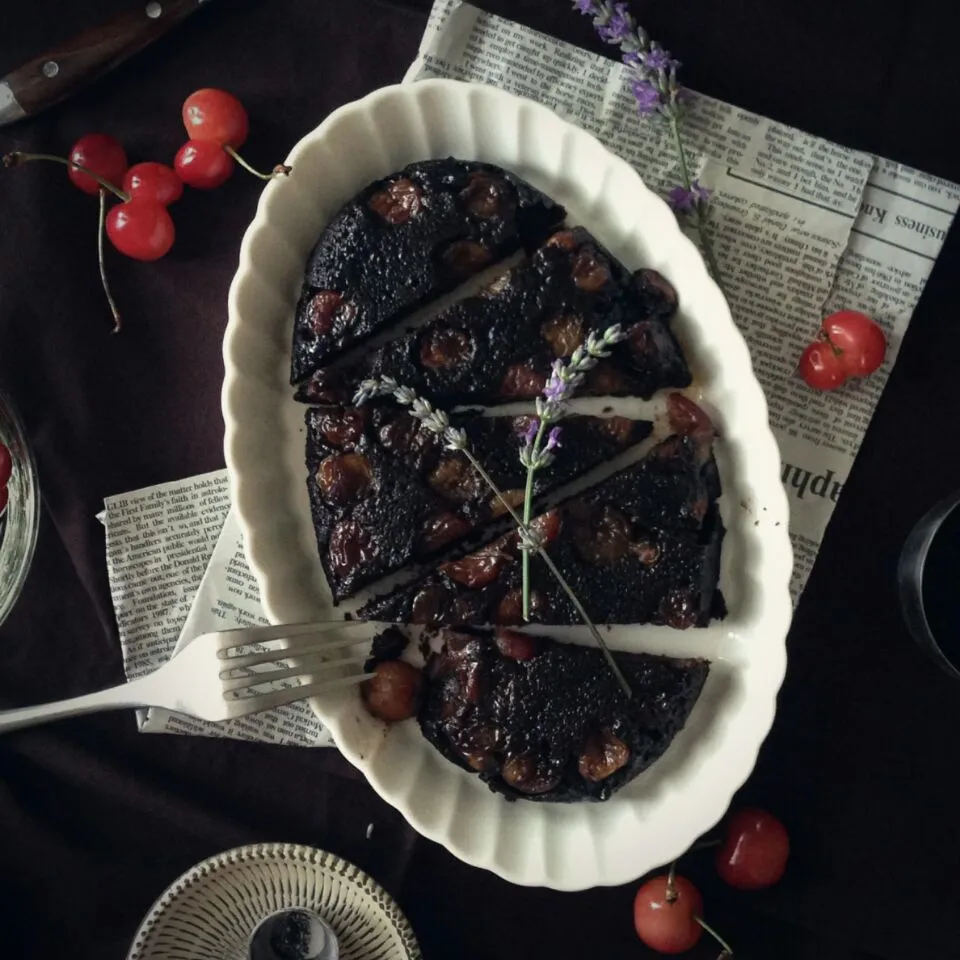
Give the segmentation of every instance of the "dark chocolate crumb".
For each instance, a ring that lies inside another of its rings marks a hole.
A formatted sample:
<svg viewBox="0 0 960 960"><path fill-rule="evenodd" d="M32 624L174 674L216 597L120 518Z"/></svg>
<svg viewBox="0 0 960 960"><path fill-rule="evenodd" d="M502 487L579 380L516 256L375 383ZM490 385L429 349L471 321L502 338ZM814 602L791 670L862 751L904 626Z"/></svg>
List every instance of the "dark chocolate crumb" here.
<svg viewBox="0 0 960 960"><path fill-rule="evenodd" d="M408 637L396 627L391 626L373 638L371 655L364 664L364 672L372 672L379 663L386 661L400 659L409 642Z"/></svg>

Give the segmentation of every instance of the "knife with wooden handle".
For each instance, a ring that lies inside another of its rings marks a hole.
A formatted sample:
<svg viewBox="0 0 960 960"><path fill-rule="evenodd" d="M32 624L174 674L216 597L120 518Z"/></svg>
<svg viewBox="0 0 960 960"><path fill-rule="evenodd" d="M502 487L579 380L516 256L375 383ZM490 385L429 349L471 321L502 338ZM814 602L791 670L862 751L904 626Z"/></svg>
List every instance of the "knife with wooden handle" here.
<svg viewBox="0 0 960 960"><path fill-rule="evenodd" d="M166 33L209 0L150 0L137 8L120 14L96 27L85 30L70 40L29 61L0 79L0 126L34 115L75 92L83 86L110 70Z"/></svg>

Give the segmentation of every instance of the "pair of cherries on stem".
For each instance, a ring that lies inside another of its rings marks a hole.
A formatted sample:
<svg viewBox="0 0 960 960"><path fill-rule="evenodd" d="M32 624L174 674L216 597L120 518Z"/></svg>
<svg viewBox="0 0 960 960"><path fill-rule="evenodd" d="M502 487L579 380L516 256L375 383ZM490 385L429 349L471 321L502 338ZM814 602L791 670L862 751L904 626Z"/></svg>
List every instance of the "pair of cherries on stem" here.
<svg viewBox="0 0 960 960"><path fill-rule="evenodd" d="M182 196L183 184L174 170L163 164L150 161L129 167L125 151L121 143L110 135L95 133L79 138L68 155L68 176L77 187L86 193L104 196L103 190L111 192L123 201L106 212L105 223L107 236L119 251L134 259L149 261L159 259L169 251L175 239L175 228L167 208Z"/></svg>
<svg viewBox="0 0 960 960"><path fill-rule="evenodd" d="M642 941L657 952L671 955L685 952L696 946L705 930L716 939L723 949L721 956L732 957L733 949L703 920L703 898L696 886L688 879L675 873L675 864L669 873L653 877L640 887L634 901L634 921L636 932ZM715 866L721 878L736 890L753 891L771 886L780 880L785 871L790 849L788 832L780 820L767 811L756 808L743 808L732 815L716 855Z"/></svg>
<svg viewBox="0 0 960 960"><path fill-rule="evenodd" d="M799 363L799 374L812 389L823 391L835 390L849 379L863 378L875 372L883 362L887 344L883 330L874 320L862 313L851 310L841 310L826 317L822 323L816 339L805 348Z"/></svg>
<svg viewBox="0 0 960 960"><path fill-rule="evenodd" d="M182 108L182 120L190 138L175 155L174 167L181 180L188 185L198 189L213 189L220 186L232 175L235 162L259 179L270 180L277 176L289 174L291 168L279 163L269 174L256 170L237 153L237 149L245 143L249 133L249 119L241 103L230 94L216 89L206 88L194 92L185 101Z"/></svg>
<svg viewBox="0 0 960 960"><path fill-rule="evenodd" d="M102 188L111 191L123 201L106 214L106 233L115 247L130 258L149 261L159 259L169 251L175 239L175 227L166 207L181 198L184 184L200 189L212 189L222 184L233 172L235 158L247 169L264 180L289 171L287 167L278 167L273 174L260 174L239 158L236 149L244 143L249 133L249 117L239 100L225 91L207 88L193 92L185 101L182 108L183 123L191 138L176 155L173 168L154 162L140 163L128 169L125 151L119 141L104 134L90 134L80 139L70 151L68 173L73 183L86 192L96 195Z"/></svg>

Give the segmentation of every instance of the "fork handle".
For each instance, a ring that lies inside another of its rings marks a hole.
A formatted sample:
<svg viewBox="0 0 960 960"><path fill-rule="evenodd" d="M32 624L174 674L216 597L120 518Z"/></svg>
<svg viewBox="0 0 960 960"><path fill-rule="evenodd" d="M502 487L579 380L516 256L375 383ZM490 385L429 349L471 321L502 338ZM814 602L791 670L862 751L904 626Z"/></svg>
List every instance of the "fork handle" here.
<svg viewBox="0 0 960 960"><path fill-rule="evenodd" d="M35 706L0 711L0 733L7 732L67 717L122 708L153 706L155 698L150 691L155 689L155 672L136 680L97 692L68 699Z"/></svg>

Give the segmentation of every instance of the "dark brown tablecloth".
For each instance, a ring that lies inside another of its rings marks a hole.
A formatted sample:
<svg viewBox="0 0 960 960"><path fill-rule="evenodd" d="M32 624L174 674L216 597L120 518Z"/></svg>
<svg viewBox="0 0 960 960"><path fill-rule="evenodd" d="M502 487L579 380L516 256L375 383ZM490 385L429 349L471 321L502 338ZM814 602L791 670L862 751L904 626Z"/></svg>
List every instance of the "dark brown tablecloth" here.
<svg viewBox="0 0 960 960"><path fill-rule="evenodd" d="M734 895L710 876L709 859L692 859L687 869L703 884L710 917L748 958L934 960L960 956L960 842L955 807L960 778L960 688L925 662L900 623L893 580L897 554L910 525L928 505L960 484L956 440L960 251L954 230L924 297L834 519L790 636L790 667L775 725L743 796L779 811L791 830L796 852L786 881L764 895ZM633 886L572 894L518 888L467 866L416 834L333 752L138 734L129 713L91 717L5 736L0 749L0 957L119 960L151 901L183 870L208 855L251 840L299 841L323 847L354 861L384 883L411 917L428 958L646 957L630 928ZM95 267L95 202L71 187L61 169L38 165L0 174L0 383L21 406L39 459L44 511L36 559L24 596L0 634L0 702L11 706L79 694L123 679L104 565L102 532L94 517L105 495L222 467L219 397L226 292L260 185L241 174L213 194L191 193L173 210L179 233L174 253L154 265L109 258L127 329L112 338ZM633 4L646 25L682 58L690 86L808 130L960 181L956 126L958 9L950 0L652 0ZM0 130L0 147L64 150L82 133L99 129L122 137L133 158L170 159L181 141L180 102L195 87L216 84L239 94L252 115L249 159L268 166L336 106L402 77L424 28L427 4L220 0L107 80L34 121ZM127 0L36 0L0 10L0 73L131 2ZM496 0L490 8L596 49L589 25L562 0Z"/></svg>

